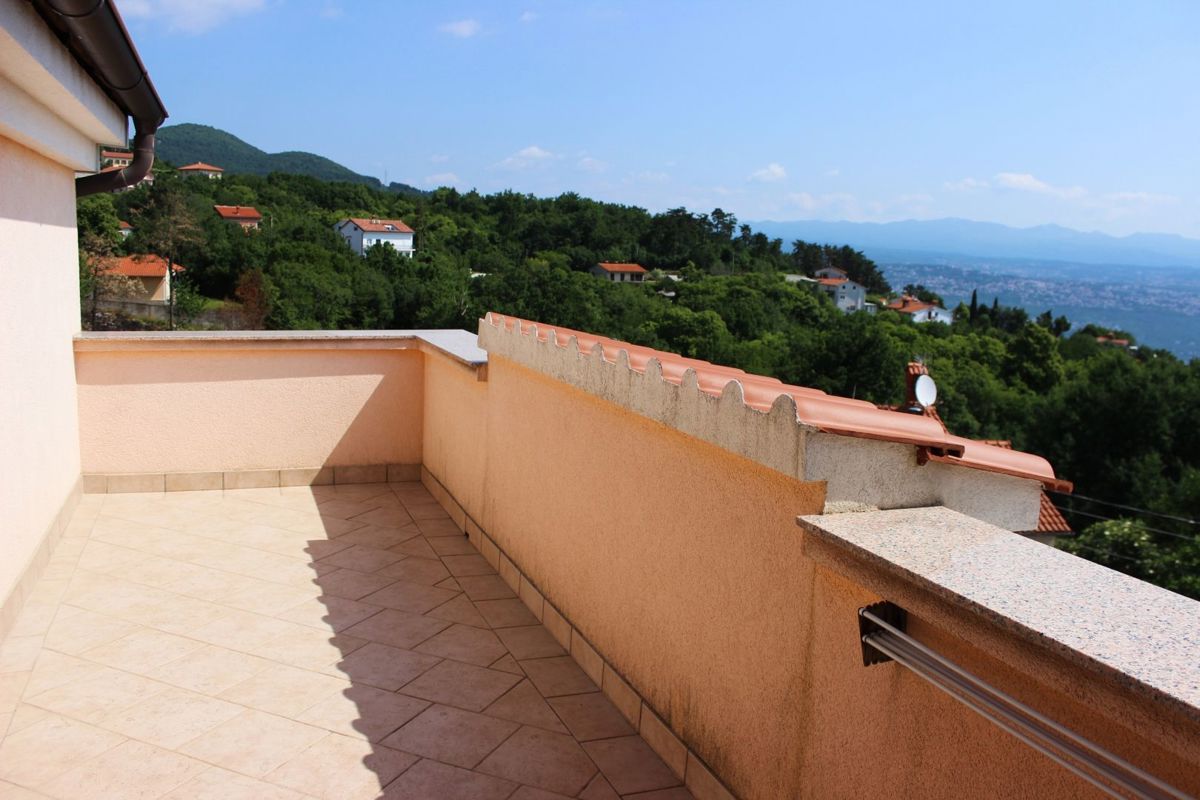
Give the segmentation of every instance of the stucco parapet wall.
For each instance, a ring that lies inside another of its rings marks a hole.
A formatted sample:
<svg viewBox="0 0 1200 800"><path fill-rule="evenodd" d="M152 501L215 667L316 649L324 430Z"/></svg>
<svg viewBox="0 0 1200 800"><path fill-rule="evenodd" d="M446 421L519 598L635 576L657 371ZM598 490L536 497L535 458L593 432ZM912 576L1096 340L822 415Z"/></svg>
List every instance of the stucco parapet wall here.
<svg viewBox="0 0 1200 800"><path fill-rule="evenodd" d="M868 569L906 582L1041 649L1046 649L1087 673L1112 680L1124 691L1200 722L1200 603L942 507L800 517L797 522L809 537L866 564Z"/></svg>
<svg viewBox="0 0 1200 800"><path fill-rule="evenodd" d="M784 386L776 380L573 331L492 314L480 323L479 344L493 356L510 360L675 429L803 481L826 481L826 501L886 508L944 505L1013 531L1036 529L1042 481L1031 475L1020 477L958 464L921 462L919 450L943 440L957 440L928 418L879 410L867 403L829 396L816 390ZM826 430L808 421L793 394L827 407L814 413L841 416L848 426L862 420L864 432ZM888 427L916 433L886 439ZM774 397L769 406L757 399L766 396Z"/></svg>
<svg viewBox="0 0 1200 800"><path fill-rule="evenodd" d="M443 355L463 365L480 371L481 379L486 375L487 353L477 345L475 335L463 330L369 330L365 331L197 331L163 332L85 332L76 335L74 345L76 352L146 351L150 350L177 351L248 349L310 350L314 349L417 350Z"/></svg>

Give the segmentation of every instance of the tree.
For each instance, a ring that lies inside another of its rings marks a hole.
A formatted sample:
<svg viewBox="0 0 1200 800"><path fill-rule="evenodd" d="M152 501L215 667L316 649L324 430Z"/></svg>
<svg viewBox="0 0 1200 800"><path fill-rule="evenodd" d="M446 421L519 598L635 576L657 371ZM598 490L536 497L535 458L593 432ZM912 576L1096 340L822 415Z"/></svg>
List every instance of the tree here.
<svg viewBox="0 0 1200 800"><path fill-rule="evenodd" d="M109 298L136 295L141 286L133 279L113 272L117 261L114 242L110 237L94 232L81 233L80 249L80 291L82 324L85 329L95 330L97 322L99 301Z"/></svg>
<svg viewBox="0 0 1200 800"><path fill-rule="evenodd" d="M136 229L137 241L145 247L147 252L159 255L167 260L168 277L171 287L168 298L168 316L170 329L175 330L179 291L176 265L181 251L186 247L198 245L202 240L201 230L196 214L189 205L188 198L178 179L157 180L149 192L148 203L136 212Z"/></svg>

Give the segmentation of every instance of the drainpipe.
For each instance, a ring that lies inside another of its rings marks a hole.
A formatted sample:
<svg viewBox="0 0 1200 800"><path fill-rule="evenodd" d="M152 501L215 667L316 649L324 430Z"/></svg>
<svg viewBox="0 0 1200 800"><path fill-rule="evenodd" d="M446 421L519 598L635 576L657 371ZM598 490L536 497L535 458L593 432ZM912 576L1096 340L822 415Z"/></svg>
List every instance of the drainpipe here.
<svg viewBox="0 0 1200 800"><path fill-rule="evenodd" d="M33 6L92 78L105 92L134 121L133 158L129 166L119 170L76 178L76 197L116 190L137 184L149 173L154 161L155 134L167 114L116 8L109 0L31 0Z"/></svg>

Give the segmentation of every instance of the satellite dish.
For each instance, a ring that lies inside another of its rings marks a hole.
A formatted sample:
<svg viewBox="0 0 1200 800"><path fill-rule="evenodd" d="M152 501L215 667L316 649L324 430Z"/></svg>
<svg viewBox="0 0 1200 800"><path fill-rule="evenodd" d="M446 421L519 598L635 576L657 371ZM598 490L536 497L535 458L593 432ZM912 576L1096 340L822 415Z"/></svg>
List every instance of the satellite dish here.
<svg viewBox="0 0 1200 800"><path fill-rule="evenodd" d="M937 399L937 388L933 379L928 375L919 375L916 379L914 389L915 397L922 408L928 408L934 405Z"/></svg>

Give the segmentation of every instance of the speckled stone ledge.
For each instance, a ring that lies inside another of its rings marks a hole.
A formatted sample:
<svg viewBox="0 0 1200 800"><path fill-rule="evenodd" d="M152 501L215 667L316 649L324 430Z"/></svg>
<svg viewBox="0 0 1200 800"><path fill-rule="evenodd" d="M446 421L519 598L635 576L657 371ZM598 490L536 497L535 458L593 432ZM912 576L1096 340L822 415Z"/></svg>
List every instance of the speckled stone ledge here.
<svg viewBox="0 0 1200 800"><path fill-rule="evenodd" d="M1169 706L1192 719L1200 720L1200 603L942 507L800 517L797 521L807 534L864 561L868 566L907 581L1038 646L1044 647L1094 673L1106 674L1128 690Z"/></svg>

